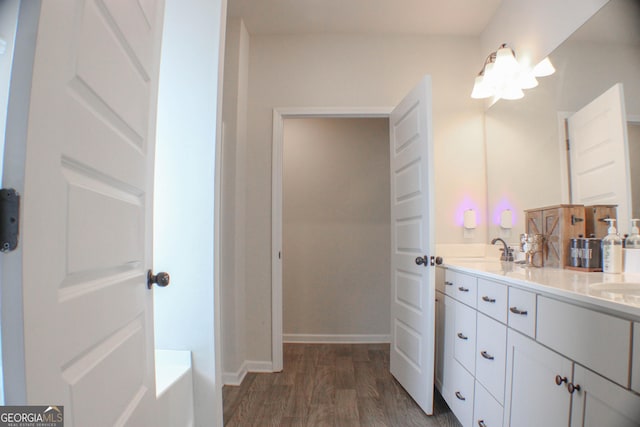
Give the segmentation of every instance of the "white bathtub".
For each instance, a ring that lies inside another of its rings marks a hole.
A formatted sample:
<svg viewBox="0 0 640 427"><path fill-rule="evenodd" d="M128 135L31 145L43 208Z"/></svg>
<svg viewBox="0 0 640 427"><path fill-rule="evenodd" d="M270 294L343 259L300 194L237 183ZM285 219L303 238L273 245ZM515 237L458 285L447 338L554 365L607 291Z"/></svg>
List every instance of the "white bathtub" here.
<svg viewBox="0 0 640 427"><path fill-rule="evenodd" d="M191 351L164 350L155 350L156 376L156 393L158 413L158 420L163 427L188 427L194 425L193 392L193 386L191 362Z"/></svg>

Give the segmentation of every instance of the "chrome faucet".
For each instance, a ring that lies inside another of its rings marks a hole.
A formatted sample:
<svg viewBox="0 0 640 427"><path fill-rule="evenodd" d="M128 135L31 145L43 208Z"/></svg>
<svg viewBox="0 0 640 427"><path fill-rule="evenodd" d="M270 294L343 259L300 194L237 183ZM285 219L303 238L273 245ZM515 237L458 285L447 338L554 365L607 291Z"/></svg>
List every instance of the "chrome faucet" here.
<svg viewBox="0 0 640 427"><path fill-rule="evenodd" d="M491 242L492 245L494 245L498 242L500 242L504 245L502 249L499 249L503 252L500 258L501 261L510 261L508 262L514 261L513 251L502 238L494 238Z"/></svg>

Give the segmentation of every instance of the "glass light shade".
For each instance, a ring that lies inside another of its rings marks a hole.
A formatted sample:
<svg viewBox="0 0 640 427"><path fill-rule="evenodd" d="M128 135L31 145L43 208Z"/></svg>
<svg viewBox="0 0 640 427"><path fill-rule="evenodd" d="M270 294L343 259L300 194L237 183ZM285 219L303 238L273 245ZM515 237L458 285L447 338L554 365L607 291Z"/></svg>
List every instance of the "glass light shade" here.
<svg viewBox="0 0 640 427"><path fill-rule="evenodd" d="M555 69L548 57L546 57L539 63L533 68L533 73L535 77L543 77L551 75L555 72Z"/></svg>
<svg viewBox="0 0 640 427"><path fill-rule="evenodd" d="M538 86L538 82L534 75L533 75L531 71L525 71L520 74L520 75L518 79L518 82L522 90L523 89L530 89L535 87Z"/></svg>
<svg viewBox="0 0 640 427"><path fill-rule="evenodd" d="M511 100L515 100L520 99L524 97L524 93L520 87L516 84L511 84L506 86L501 90L499 95L501 99Z"/></svg>
<svg viewBox="0 0 640 427"><path fill-rule="evenodd" d="M482 75L480 75L475 78L475 81L471 96L472 98L476 99L480 99L487 98L493 95L493 92L490 87L486 84Z"/></svg>
<svg viewBox="0 0 640 427"><path fill-rule="evenodd" d="M494 71L499 75L501 79L512 79L519 71L519 65L511 49L507 47L499 48L496 54L496 59L494 67Z"/></svg>

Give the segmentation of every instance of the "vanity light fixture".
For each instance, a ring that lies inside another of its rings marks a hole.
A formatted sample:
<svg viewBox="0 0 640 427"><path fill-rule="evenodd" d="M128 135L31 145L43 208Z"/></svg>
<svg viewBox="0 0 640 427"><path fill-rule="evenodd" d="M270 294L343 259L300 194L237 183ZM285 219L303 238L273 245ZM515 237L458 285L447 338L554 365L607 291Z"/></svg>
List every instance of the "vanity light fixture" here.
<svg viewBox="0 0 640 427"><path fill-rule="evenodd" d="M503 43L496 51L489 54L475 80L471 98L478 99L493 97L497 100L501 98L510 100L521 99L524 95L523 89L531 89L538 85L537 77L552 75L555 70L548 57L531 69L518 63L514 50Z"/></svg>

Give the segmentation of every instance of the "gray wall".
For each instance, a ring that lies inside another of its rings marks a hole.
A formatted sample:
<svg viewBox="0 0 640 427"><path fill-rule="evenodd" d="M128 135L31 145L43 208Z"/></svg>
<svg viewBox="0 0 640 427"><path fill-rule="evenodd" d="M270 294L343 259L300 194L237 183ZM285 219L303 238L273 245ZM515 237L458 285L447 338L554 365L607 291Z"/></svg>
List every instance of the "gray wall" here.
<svg viewBox="0 0 640 427"><path fill-rule="evenodd" d="M344 119L288 119L284 121L283 214L283 313L285 341L293 339L315 339L311 335L360 335L389 336L390 285L389 131L387 119Z"/></svg>

